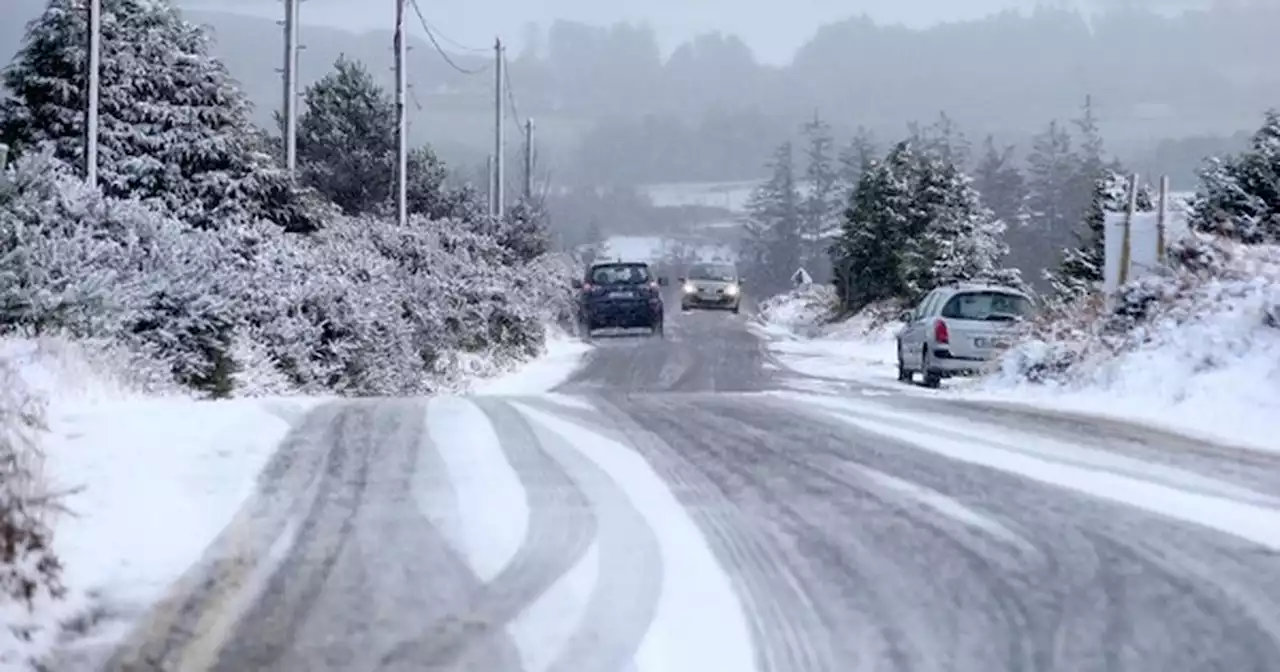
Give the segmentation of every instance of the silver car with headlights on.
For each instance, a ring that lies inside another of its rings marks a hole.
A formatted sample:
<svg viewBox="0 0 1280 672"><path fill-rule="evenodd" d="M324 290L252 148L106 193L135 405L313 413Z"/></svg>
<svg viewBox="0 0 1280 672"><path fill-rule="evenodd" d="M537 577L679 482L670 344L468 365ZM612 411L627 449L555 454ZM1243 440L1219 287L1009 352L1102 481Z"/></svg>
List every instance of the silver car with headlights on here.
<svg viewBox="0 0 1280 672"><path fill-rule="evenodd" d="M742 295L742 280L734 265L722 263L698 263L690 268L686 277L680 278L681 290L681 306L683 310L702 309L721 309L739 313Z"/></svg>

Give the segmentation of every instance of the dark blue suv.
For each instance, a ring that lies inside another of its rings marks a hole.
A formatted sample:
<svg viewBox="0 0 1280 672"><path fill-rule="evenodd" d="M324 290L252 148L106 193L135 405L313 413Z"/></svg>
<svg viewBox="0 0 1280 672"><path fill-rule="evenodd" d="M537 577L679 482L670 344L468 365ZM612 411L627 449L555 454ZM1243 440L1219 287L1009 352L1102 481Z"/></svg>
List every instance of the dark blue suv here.
<svg viewBox="0 0 1280 672"><path fill-rule="evenodd" d="M666 279L656 277L647 262L594 262L587 270L580 286L579 303L579 318L585 334L589 337L593 330L607 328L650 328L652 335L662 335L664 323L664 305L660 289L667 284Z"/></svg>

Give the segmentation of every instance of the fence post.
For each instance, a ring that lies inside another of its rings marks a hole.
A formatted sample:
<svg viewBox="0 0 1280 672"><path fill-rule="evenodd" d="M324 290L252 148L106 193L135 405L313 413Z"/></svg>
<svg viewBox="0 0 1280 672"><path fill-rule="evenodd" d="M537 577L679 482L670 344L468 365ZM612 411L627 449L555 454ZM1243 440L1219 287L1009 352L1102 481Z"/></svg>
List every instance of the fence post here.
<svg viewBox="0 0 1280 672"><path fill-rule="evenodd" d="M1117 287L1121 287L1127 283L1131 256L1131 235L1132 221L1136 212L1138 183L1139 177L1136 173L1130 176L1128 188L1128 196L1119 264Z"/></svg>

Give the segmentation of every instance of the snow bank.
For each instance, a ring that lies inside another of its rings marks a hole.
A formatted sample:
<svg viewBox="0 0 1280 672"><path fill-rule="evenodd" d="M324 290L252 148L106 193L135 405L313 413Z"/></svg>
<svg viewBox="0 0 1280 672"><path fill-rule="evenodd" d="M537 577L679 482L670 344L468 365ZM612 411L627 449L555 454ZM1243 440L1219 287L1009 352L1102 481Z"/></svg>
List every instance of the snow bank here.
<svg viewBox="0 0 1280 672"><path fill-rule="evenodd" d="M780 329L790 334L814 337L820 334L822 326L830 321L837 299L834 289L828 285L804 284L792 291L769 298L761 302L758 307L758 314L762 324L775 329Z"/></svg>
<svg viewBox="0 0 1280 672"><path fill-rule="evenodd" d="M835 291L826 285L808 285L760 303L758 329L769 340L768 347L778 361L787 368L807 376L866 382L893 382L896 378L896 333L902 324L891 318L897 312L889 306L874 305L855 315L842 319L833 319L832 308L836 303Z"/></svg>
<svg viewBox="0 0 1280 672"><path fill-rule="evenodd" d="M197 402L191 393L173 384L156 366L103 343L44 337L0 339L0 456L12 450L20 470L5 468L0 483L0 513L11 495L56 494L55 507L33 507L34 520L51 537L60 593L36 591L29 607L6 596L0 602L0 669L27 669L48 656L67 635L80 637L75 646L92 649L100 640L109 644L200 556L250 493L261 467L298 416L321 399L253 399ZM39 569L38 554L18 563L0 562L0 588L7 588L15 566L28 574Z"/></svg>
<svg viewBox="0 0 1280 672"><path fill-rule="evenodd" d="M1123 288L1113 312L1098 309L1060 312L1054 319L1034 326L1029 339L1006 354L997 373L985 380L978 390L1000 396L1014 395L1077 410L1139 418L1207 436L1276 449L1273 418L1280 409L1280 247L1242 245L1196 238L1183 247L1184 262L1177 271L1144 278Z"/></svg>

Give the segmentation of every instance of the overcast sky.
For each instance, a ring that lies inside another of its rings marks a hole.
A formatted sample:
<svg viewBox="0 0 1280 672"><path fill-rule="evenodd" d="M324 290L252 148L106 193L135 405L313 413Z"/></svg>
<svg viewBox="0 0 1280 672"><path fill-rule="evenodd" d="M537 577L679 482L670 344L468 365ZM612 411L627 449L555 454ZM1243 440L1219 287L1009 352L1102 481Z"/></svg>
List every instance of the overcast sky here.
<svg viewBox="0 0 1280 672"><path fill-rule="evenodd" d="M647 22L657 30L664 51L698 33L717 30L738 34L747 42L763 62L783 63L820 25L865 12L877 20L916 26L976 17L1011 7L1031 8L1037 0L704 0L417 0L434 28L458 42L479 47L490 44L496 34L517 48L527 22L535 22L545 26L558 17L602 25L622 20ZM301 10L305 21L356 29L392 26L395 0L305 0ZM186 4L204 9L235 8L273 17L280 12L281 0L188 0ZM1199 0L1143 0L1143 4L1179 5ZM1085 0L1045 0L1039 4L1073 5ZM1091 0L1095 2L1123 2L1127 0Z"/></svg>

